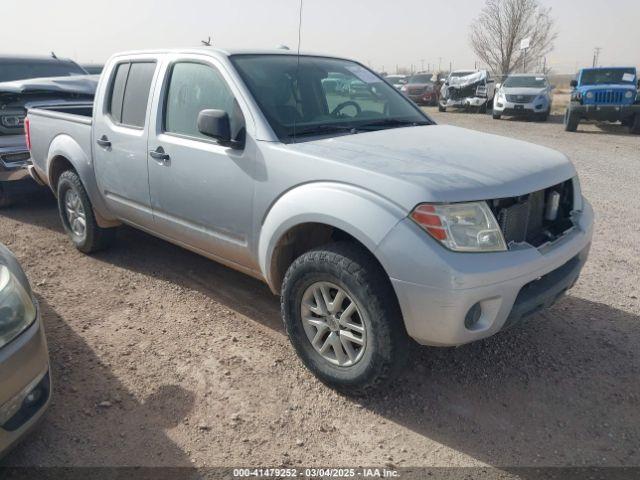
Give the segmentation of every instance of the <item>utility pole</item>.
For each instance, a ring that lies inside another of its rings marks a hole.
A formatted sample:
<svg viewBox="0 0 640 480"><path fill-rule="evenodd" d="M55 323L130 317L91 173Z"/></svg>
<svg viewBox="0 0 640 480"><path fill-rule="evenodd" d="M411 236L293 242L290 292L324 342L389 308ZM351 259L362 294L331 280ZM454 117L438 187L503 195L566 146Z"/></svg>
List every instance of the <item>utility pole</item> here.
<svg viewBox="0 0 640 480"><path fill-rule="evenodd" d="M442 69L441 67L442 61L442 57L439 57L439 68L438 66L439 73Z"/></svg>
<svg viewBox="0 0 640 480"><path fill-rule="evenodd" d="M543 74L546 75L547 66L545 65L547 65L547 61L546 57L547 56L543 57Z"/></svg>
<svg viewBox="0 0 640 480"><path fill-rule="evenodd" d="M594 49L593 64L593 68L594 68L598 65L599 57L600 53L602 49L601 47L595 47Z"/></svg>

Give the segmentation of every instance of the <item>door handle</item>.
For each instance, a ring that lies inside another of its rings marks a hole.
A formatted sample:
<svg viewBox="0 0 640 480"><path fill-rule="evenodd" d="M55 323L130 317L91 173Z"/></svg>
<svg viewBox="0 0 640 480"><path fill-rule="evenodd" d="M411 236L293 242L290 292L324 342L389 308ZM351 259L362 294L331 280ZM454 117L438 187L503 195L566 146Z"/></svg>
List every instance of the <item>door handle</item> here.
<svg viewBox="0 0 640 480"><path fill-rule="evenodd" d="M169 154L165 153L164 149L161 147L159 147L155 150L153 150L149 151L149 155L158 163L161 165L168 165L170 158Z"/></svg>
<svg viewBox="0 0 640 480"><path fill-rule="evenodd" d="M111 143L108 139L106 135L102 135L102 137L96 140L96 143L100 146L104 148L108 148L111 147Z"/></svg>

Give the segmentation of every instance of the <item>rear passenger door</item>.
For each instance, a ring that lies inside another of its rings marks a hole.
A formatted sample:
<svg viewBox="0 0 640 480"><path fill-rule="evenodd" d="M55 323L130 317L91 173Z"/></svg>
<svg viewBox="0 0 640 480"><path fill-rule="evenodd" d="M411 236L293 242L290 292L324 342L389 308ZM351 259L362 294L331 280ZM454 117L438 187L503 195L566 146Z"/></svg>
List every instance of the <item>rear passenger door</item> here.
<svg viewBox="0 0 640 480"><path fill-rule="evenodd" d="M155 80L157 61L153 58L146 57L125 60L116 63L110 73L106 90L102 89L103 97L97 99L96 107L101 109L94 115L93 148L97 183L110 211L118 217L134 225L151 228L153 224L148 178L147 149L147 122L151 93Z"/></svg>

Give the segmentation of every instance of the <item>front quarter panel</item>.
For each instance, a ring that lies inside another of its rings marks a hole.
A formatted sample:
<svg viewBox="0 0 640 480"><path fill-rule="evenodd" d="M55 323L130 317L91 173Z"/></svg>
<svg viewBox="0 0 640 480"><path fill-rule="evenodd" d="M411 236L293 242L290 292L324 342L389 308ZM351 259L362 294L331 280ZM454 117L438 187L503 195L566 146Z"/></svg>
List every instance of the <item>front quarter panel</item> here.
<svg viewBox="0 0 640 480"><path fill-rule="evenodd" d="M274 293L280 290L280 285L275 285L271 273L271 263L276 246L285 233L295 226L307 223L317 223L329 225L344 231L359 241L373 253L389 231L406 216L406 212L398 206L369 191L352 185L329 182L318 182L305 184L294 188L285 193L274 203L265 216L261 227L258 250L260 267L264 277Z"/></svg>

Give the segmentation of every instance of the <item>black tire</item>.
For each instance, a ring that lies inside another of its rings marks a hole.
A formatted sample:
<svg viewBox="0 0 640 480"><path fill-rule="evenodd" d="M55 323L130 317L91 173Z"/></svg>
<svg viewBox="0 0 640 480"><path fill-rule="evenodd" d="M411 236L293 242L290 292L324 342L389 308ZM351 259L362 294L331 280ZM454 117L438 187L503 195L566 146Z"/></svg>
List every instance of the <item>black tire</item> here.
<svg viewBox="0 0 640 480"><path fill-rule="evenodd" d="M546 111L542 113L536 115L536 120L540 122L547 122L550 115L550 111Z"/></svg>
<svg viewBox="0 0 640 480"><path fill-rule="evenodd" d="M0 208L5 208L12 205L14 203L14 199L10 196L5 191L2 187L2 185L0 182Z"/></svg>
<svg viewBox="0 0 640 480"><path fill-rule="evenodd" d="M446 106L444 106L440 103L438 103L438 108L439 112L446 112L447 110Z"/></svg>
<svg viewBox="0 0 640 480"><path fill-rule="evenodd" d="M400 371L407 360L410 341L405 329L395 294L387 276L374 258L359 246L346 242L332 244L307 252L295 260L286 273L283 283L281 299L281 310L287 334L298 355L307 368L324 383L337 390L350 395L362 395L376 390L393 379ZM343 289L356 304L361 314L361 321L367 331L362 357L351 366L335 365L323 357L312 345L303 326L301 309L303 295L308 288L318 282L329 282Z"/></svg>
<svg viewBox="0 0 640 480"><path fill-rule="evenodd" d="M564 122L565 131L572 132L576 131L579 124L580 120L579 116L574 113L572 113L570 109L567 109L565 113Z"/></svg>
<svg viewBox="0 0 640 480"><path fill-rule="evenodd" d="M500 120L502 115L499 113L494 113L496 112L492 113L492 118L496 120Z"/></svg>
<svg viewBox="0 0 640 480"><path fill-rule="evenodd" d="M628 128L629 128L629 132L633 134L639 134L640 136L640 113L636 113L633 119Z"/></svg>
<svg viewBox="0 0 640 480"><path fill-rule="evenodd" d="M91 203L78 175L75 171L69 170L62 173L59 179L57 187L58 207L61 220L65 230L78 250L87 254L103 250L109 247L114 242L116 228L102 228L97 224ZM85 218L85 230L83 235L78 235L72 230L65 205L66 198L70 191L75 192L81 204Z"/></svg>
<svg viewBox="0 0 640 480"><path fill-rule="evenodd" d="M486 114L487 112L487 110L488 106L486 102L479 107L478 108L478 112L482 114Z"/></svg>

